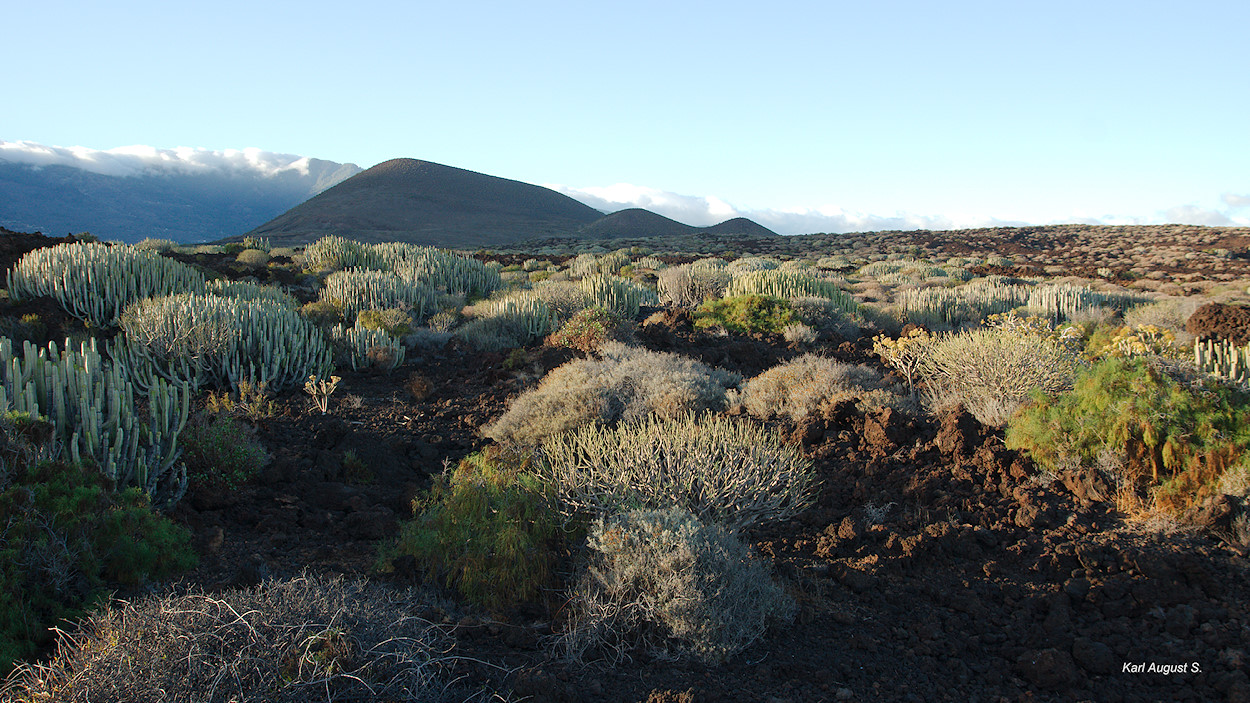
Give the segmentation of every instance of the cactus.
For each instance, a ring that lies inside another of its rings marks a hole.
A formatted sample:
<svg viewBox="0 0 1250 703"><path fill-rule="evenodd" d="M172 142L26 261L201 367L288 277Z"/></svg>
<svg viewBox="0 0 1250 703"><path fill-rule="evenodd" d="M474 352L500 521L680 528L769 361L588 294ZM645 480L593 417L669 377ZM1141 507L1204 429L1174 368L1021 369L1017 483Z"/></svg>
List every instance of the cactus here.
<svg viewBox="0 0 1250 703"><path fill-rule="evenodd" d="M770 270L752 271L735 275L725 291L725 297L754 294L789 299L804 297L819 297L834 301L840 309L851 315L858 311L859 305L852 296L840 289L836 281L794 272L774 269Z"/></svg>
<svg viewBox="0 0 1250 703"><path fill-rule="evenodd" d="M353 269L334 273L327 277L321 296L321 300L331 300L340 306L346 321L353 322L360 310L393 308L398 307L409 309L419 321L436 310L437 299L435 291L429 286L409 281L393 273L385 271Z"/></svg>
<svg viewBox="0 0 1250 703"><path fill-rule="evenodd" d="M659 298L655 292L630 280L614 276L599 274L585 277L581 282L581 288L590 301L590 306L601 307L625 319L633 320L637 316L641 305L659 305Z"/></svg>
<svg viewBox="0 0 1250 703"><path fill-rule="evenodd" d="M206 282L205 292L221 297L230 297L246 300L264 301L292 308L299 308L297 300L277 286L264 285L247 281L232 281L225 279L218 279Z"/></svg>
<svg viewBox="0 0 1250 703"><path fill-rule="evenodd" d="M473 317L482 320L496 318L504 318L511 321L532 337L541 337L552 331L554 324L550 310L544 301L531 291L519 291L498 299L484 301L473 306Z"/></svg>
<svg viewBox="0 0 1250 703"><path fill-rule="evenodd" d="M232 388L240 382L263 383L274 393L301 385L310 373L327 374L333 369L332 352L318 328L291 308L268 303L195 294L186 294L140 301L127 310L121 321L124 333L110 348L110 355L125 368L141 392L146 392L153 379L159 377L175 382L185 382L194 387Z"/></svg>
<svg viewBox="0 0 1250 703"><path fill-rule="evenodd" d="M1196 339L1194 345L1194 359L1196 367L1203 372L1224 378L1243 385L1250 383L1250 344L1239 346L1226 340Z"/></svg>
<svg viewBox="0 0 1250 703"><path fill-rule="evenodd" d="M125 245L113 246L91 242L74 242L28 252L8 274L8 289L14 300L21 300L46 295L53 297L73 316L100 326L115 326L125 307L137 300L180 292L198 292L204 289L204 278L196 269L148 250Z"/></svg>
<svg viewBox="0 0 1250 703"><path fill-rule="evenodd" d="M304 253L305 267L312 271L335 271L351 268L380 269L384 267L382 257L370 247L338 236L331 235L322 238L306 247Z"/></svg>
<svg viewBox="0 0 1250 703"><path fill-rule="evenodd" d="M349 365L355 371L370 366L389 372L403 363L406 350L401 342L383 330L364 328L358 324L354 327L346 328L342 325L336 325L330 332L331 341L342 351L341 360Z"/></svg>
<svg viewBox="0 0 1250 703"><path fill-rule="evenodd" d="M170 384L157 380L150 385L147 402L147 424L141 422L135 403L136 388L118 365L104 362L93 340L73 352L67 340L64 354L52 343L41 349L26 341L20 356L14 354L11 340L0 337L0 361L3 365L3 381L0 385L0 412L25 412L46 417L53 424L58 441L69 450L73 462L89 458L118 487L136 485L148 493L155 505L168 506L178 501L186 490L186 467L177 463L181 453L177 440L188 416L191 391L186 384Z"/></svg>

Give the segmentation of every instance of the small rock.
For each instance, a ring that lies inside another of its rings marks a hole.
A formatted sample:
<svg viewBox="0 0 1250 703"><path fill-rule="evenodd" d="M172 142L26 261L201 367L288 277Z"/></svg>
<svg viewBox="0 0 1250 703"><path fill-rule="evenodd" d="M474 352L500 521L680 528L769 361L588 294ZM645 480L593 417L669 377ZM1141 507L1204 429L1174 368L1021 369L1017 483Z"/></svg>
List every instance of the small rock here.
<svg viewBox="0 0 1250 703"><path fill-rule="evenodd" d="M1025 651L1016 661L1016 669L1020 674L1033 683L1044 688L1055 689L1072 685L1077 679L1076 667L1070 654L1052 648L1038 651Z"/></svg>
<svg viewBox="0 0 1250 703"><path fill-rule="evenodd" d="M835 694L836 700L842 701L854 699L854 694L852 690L848 688L839 688Z"/></svg>
<svg viewBox="0 0 1250 703"><path fill-rule="evenodd" d="M1073 641L1072 656L1078 666L1091 674L1104 675L1114 673L1118 660L1110 647L1103 643L1094 641L1087 638L1078 638Z"/></svg>
<svg viewBox="0 0 1250 703"><path fill-rule="evenodd" d="M1165 621L1165 628L1168 633L1176 637L1180 638L1187 637L1195 622L1195 613L1194 608L1188 605L1182 604L1170 610L1167 614Z"/></svg>

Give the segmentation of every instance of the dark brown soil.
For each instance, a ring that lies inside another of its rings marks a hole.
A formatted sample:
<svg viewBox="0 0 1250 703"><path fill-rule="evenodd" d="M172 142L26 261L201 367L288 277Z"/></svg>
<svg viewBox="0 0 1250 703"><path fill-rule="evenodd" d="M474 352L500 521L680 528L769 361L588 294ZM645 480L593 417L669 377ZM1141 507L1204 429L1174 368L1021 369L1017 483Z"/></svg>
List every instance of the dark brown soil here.
<svg viewBox="0 0 1250 703"><path fill-rule="evenodd" d="M775 426L812 458L822 477L821 498L798 519L748 536L801 607L797 619L721 666L653 660L640 653L625 665L573 667L550 659L543 642L560 623L560 600L501 613L448 614L457 627L457 654L506 667L468 669L467 676L516 700L559 701L994 701L1250 701L1247 644L1250 640L1250 573L1244 551L1205 531L1163 533L1129 529L1107 500L1113 489L1097 475L1083 473L1040 479L1029 459L1005 448L1001 436L960 411L935 420L885 411L864 415L846 403L817 418ZM467 352L451 347L413 357L392 374L346 373L324 416L297 393L278 399L279 414L256 424L274 461L253 483L233 492L193 489L172 513L193 531L202 564L185 580L218 590L303 571L369 574L378 546L394 535L429 476L486 443L477 429L503 411L508 400L571 357L569 352L535 347L518 356ZM638 327L638 340L650 348L680 353L750 375L803 352L773 338L718 336L695 331L682 313L667 312ZM815 351L858 363L870 363L864 340L822 340ZM407 389L410 375L423 376L429 394L417 399ZM1231 512L1212 505L1217 530ZM1151 667L1184 666L1184 671L1146 673ZM412 573L381 577L407 584Z"/></svg>
<svg viewBox="0 0 1250 703"><path fill-rule="evenodd" d="M1238 345L1250 344L1250 307L1210 303L1198 308L1188 320L1186 324L1187 331L1202 339L1214 339L1228 341Z"/></svg>

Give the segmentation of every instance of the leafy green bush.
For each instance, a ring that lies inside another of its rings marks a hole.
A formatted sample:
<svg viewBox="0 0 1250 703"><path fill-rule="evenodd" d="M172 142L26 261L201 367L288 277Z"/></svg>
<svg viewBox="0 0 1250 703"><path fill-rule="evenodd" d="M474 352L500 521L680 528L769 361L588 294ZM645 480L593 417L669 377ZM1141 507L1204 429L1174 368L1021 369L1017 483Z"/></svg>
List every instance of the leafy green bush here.
<svg viewBox="0 0 1250 703"><path fill-rule="evenodd" d="M1245 466L1250 445L1250 398L1242 391L1204 379L1188 378L1154 358L1105 358L1079 374L1070 393L1036 392L1032 403L1009 423L1006 442L1010 448L1027 450L1037 463L1056 471L1075 462L1097 467L1101 455L1109 451L1124 458L1116 479L1124 488L1147 493L1155 507L1176 512L1211 493L1226 472Z"/></svg>
<svg viewBox="0 0 1250 703"><path fill-rule="evenodd" d="M547 436L594 422L609 424L648 416L675 417L691 411L720 410L726 406L726 390L741 383L741 376L674 354L658 353L611 342L602 345L600 359L575 359L551 371L536 388L513 399L504 415L484 429L484 435L498 441L533 446Z"/></svg>
<svg viewBox="0 0 1250 703"><path fill-rule="evenodd" d="M545 438L535 471L557 489L564 513L604 516L631 507L661 508L675 505L734 531L793 517L813 501L815 478L811 463L798 449L752 421L709 415L686 414L670 419L649 418L609 428L594 424Z"/></svg>
<svg viewBox="0 0 1250 703"><path fill-rule="evenodd" d="M552 508L553 497L550 489L530 474L528 457L490 449L470 455L437 479L423 500L414 502L414 519L402 526L397 542L384 548L378 565L381 571L391 571L398 556L411 555L427 575L481 606L497 608L535 599L551 579L562 536L560 516Z"/></svg>
<svg viewBox="0 0 1250 703"><path fill-rule="evenodd" d="M51 642L47 628L78 617L108 596L109 589L121 585L134 586L191 568L197 559L189 546L189 532L152 510L146 494L134 487L115 494L97 470L45 460L33 464L9 457L6 482L0 494L0 673L6 673L14 661L28 657ZM21 423L7 417L3 422L6 439L32 429L16 429Z"/></svg>
<svg viewBox="0 0 1250 703"><path fill-rule="evenodd" d="M706 301L695 312L695 327L701 329L705 329L718 326L732 332L743 334L758 333L781 334L787 326L799 322L790 303L783 299L764 295L748 294Z"/></svg>
<svg viewBox="0 0 1250 703"><path fill-rule="evenodd" d="M751 553L750 548L731 533L717 526L704 524L688 512L669 507L663 510L628 512L597 521L588 536L593 559L569 603L569 624L558 643L566 658L580 662L589 652L603 656L611 663L620 662L632 649L643 648L664 659L676 654L690 656L709 664L718 664L758 639L769 625L783 624L792 618L794 603L771 579L765 567Z"/></svg>
<svg viewBox="0 0 1250 703"><path fill-rule="evenodd" d="M622 318L601 307L591 307L577 312L570 318L554 333L548 337L547 342L553 346L571 348L587 353L597 351L606 341L623 339L625 335Z"/></svg>
<svg viewBox="0 0 1250 703"><path fill-rule="evenodd" d="M260 442L252 425L226 413L196 413L191 416L180 437L189 480L198 484L229 488L234 488L252 479L269 462L269 455Z"/></svg>

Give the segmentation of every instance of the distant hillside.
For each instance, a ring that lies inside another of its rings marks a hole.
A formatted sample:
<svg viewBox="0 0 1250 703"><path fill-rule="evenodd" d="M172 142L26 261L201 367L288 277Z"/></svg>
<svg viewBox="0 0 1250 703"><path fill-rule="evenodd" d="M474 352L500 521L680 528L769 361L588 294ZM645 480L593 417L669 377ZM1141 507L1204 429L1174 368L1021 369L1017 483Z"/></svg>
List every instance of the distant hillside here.
<svg viewBox="0 0 1250 703"><path fill-rule="evenodd" d="M101 238L133 242L149 237L170 239L180 242L203 242L247 231L360 171L358 166L309 158L306 172L294 168L270 174L240 170L213 170L202 172L151 171L125 175L102 174L67 165L40 165L0 160L0 226L23 231L40 231L53 236L87 231Z"/></svg>
<svg viewBox="0 0 1250 703"><path fill-rule="evenodd" d="M757 237L771 237L780 236L771 230L749 219L742 217L737 217L709 227L701 228L702 232L709 234L734 235Z"/></svg>
<svg viewBox="0 0 1250 703"><path fill-rule="evenodd" d="M602 213L560 193L533 185L430 162L411 159L392 159L358 174L247 233L269 237L275 245L304 244L332 234L369 242L398 241L455 248L470 248L496 246L536 236L566 236L603 217Z"/></svg>
<svg viewBox="0 0 1250 703"><path fill-rule="evenodd" d="M582 238L603 239L649 236L675 236L695 232L698 228L678 222L645 209L631 208L612 213L581 228L577 235Z"/></svg>

